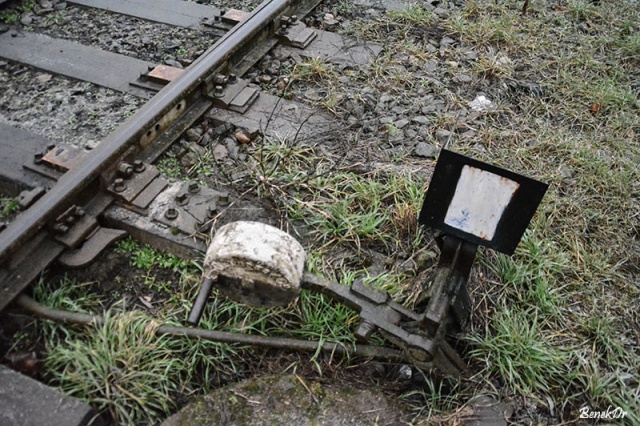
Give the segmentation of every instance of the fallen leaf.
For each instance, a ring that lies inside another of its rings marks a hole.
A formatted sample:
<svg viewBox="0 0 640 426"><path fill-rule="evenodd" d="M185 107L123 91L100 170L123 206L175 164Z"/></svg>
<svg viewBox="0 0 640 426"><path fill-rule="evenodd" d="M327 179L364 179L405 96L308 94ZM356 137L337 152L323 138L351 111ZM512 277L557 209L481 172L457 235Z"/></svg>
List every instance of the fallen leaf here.
<svg viewBox="0 0 640 426"><path fill-rule="evenodd" d="M7 363L8 366L14 370L31 377L35 378L38 374L40 366L40 361L37 357L36 353L32 351L33 352L18 352L5 355L4 359Z"/></svg>

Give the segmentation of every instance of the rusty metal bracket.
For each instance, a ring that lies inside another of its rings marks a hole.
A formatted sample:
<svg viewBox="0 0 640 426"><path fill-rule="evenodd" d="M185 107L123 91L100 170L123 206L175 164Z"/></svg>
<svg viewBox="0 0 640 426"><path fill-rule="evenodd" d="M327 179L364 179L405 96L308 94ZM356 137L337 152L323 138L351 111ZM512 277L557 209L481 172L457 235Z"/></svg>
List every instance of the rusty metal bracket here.
<svg viewBox="0 0 640 426"><path fill-rule="evenodd" d="M21 209L25 209L29 207L47 191L41 186L37 186L30 190L25 190L20 193L18 197L18 202Z"/></svg>
<svg viewBox="0 0 640 426"><path fill-rule="evenodd" d="M243 113L247 111L260 94L259 90L255 87L249 85L249 81L237 78L234 74L219 74L213 82L214 88L206 97L212 101L214 106L224 109L228 109L236 112Z"/></svg>
<svg viewBox="0 0 640 426"><path fill-rule="evenodd" d="M291 18L283 17L281 29L277 32L277 36L280 42L283 44L301 49L304 49L310 45L317 37L317 32L313 29L307 27L304 23L296 21Z"/></svg>
<svg viewBox="0 0 640 426"><path fill-rule="evenodd" d="M121 239L127 235L127 231L99 227L91 234L81 247L75 250L65 252L58 258L58 262L62 265L68 268L80 268L85 266L92 262L100 253L112 243Z"/></svg>
<svg viewBox="0 0 640 426"><path fill-rule="evenodd" d="M427 305L421 325L430 335L436 335L449 318L450 324L460 331L468 324L471 309L470 300L466 285L477 250L477 245L446 234L441 245L441 255L432 283L426 291L426 297Z"/></svg>
<svg viewBox="0 0 640 426"><path fill-rule="evenodd" d="M76 248L98 227L98 223L96 219L88 214L80 207L73 205L63 213L57 217L55 222L51 227L56 239L66 247L72 249Z"/></svg>
<svg viewBox="0 0 640 426"><path fill-rule="evenodd" d="M81 164L86 158L88 151L78 148L72 145L66 145L62 146L56 146L49 150L42 158L43 163L58 171L65 172Z"/></svg>
<svg viewBox="0 0 640 426"><path fill-rule="evenodd" d="M367 342L371 334L377 330L389 341L403 350L408 358L417 366L425 368L436 368L445 374L458 375L467 371L466 364L441 335L430 335L414 325L421 323L422 315L405 308L393 301L387 293L375 290L365 286L362 282L357 281L350 287L309 274L304 274L301 285L305 289L322 293L348 306L358 312L361 322L356 332L356 336L359 341Z"/></svg>

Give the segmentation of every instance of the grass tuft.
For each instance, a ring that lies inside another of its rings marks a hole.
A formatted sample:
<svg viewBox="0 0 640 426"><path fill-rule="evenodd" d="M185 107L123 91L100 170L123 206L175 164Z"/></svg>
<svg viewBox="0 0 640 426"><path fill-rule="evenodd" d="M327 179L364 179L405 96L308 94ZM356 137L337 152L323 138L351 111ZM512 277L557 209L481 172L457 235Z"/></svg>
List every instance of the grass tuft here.
<svg viewBox="0 0 640 426"><path fill-rule="evenodd" d="M497 374L518 392L538 398L543 402L546 395L565 394L573 381L575 374L570 367L574 361L573 356L560 335L549 328L534 310L525 311L520 308L509 309L505 308L495 314L491 321L491 327L487 328L484 336L470 338L475 347L471 352L471 356L483 360L489 373Z"/></svg>
<svg viewBox="0 0 640 426"><path fill-rule="evenodd" d="M0 197L0 220L8 218L15 213L19 211L20 208L17 199L13 198Z"/></svg>
<svg viewBox="0 0 640 426"><path fill-rule="evenodd" d="M78 397L95 406L99 411L107 411L115 421L121 424L134 424L143 420L152 422L159 419L163 413L170 412L174 404L171 393L175 391L175 386L172 380L173 372L181 370L181 361L172 349L170 339L165 337L156 337L148 319L138 312L123 314L107 314L105 324L97 327L90 333L73 340L52 345L46 360L46 368L51 372L52 378L65 392Z"/></svg>

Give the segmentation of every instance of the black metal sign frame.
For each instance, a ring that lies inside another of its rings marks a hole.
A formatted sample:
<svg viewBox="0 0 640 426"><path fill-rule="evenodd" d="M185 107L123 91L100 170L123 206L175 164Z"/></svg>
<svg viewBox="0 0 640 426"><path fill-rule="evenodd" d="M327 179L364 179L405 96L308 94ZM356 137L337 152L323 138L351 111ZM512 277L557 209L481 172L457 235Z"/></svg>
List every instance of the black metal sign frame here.
<svg viewBox="0 0 640 426"><path fill-rule="evenodd" d="M509 255L513 253L544 195L548 187L546 184L519 174L446 150L442 150L438 159L434 173L425 197L419 218L419 223L476 244L485 246ZM483 181L489 181L491 185L504 186L507 194L502 196L505 205L503 209L498 209L500 214L499 218L494 219L495 223L487 235L477 232L469 231L457 221L452 219L451 206L468 200L469 204L478 206L485 202L489 203L496 201L491 199L485 200L477 198L486 196L486 188L477 192L467 189L463 193L466 199L461 201L459 185L464 180L466 186L481 185Z"/></svg>

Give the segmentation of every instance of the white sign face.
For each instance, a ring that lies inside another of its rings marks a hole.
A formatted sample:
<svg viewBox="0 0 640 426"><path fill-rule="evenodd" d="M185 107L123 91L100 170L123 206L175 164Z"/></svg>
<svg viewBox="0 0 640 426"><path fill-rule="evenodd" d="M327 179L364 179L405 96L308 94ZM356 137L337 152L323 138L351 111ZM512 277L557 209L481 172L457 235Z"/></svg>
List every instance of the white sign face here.
<svg viewBox="0 0 640 426"><path fill-rule="evenodd" d="M453 198L445 216L444 223L450 226L488 241L493 239L498 224L505 210L514 194L520 186L519 183L493 173L477 168L465 165L462 169Z"/></svg>

